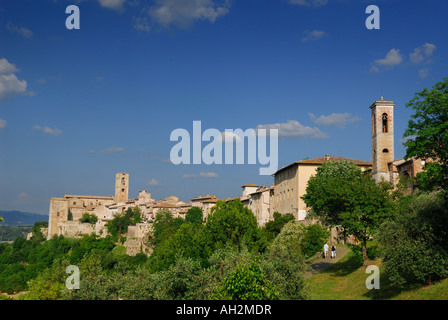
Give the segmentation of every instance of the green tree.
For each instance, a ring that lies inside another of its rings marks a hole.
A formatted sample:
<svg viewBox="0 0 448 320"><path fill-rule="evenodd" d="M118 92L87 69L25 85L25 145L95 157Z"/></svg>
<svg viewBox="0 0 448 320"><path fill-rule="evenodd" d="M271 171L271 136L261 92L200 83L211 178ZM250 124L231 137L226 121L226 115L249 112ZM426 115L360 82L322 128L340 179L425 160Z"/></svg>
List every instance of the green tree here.
<svg viewBox="0 0 448 320"><path fill-rule="evenodd" d="M247 244L252 249L260 250L263 245L261 242L261 235L257 227L257 222L255 216L250 209L243 205L239 199L227 202L221 201L217 202L215 207L212 208L210 214L207 219L206 228L211 238L215 249L231 245L241 248L242 244Z"/></svg>
<svg viewBox="0 0 448 320"><path fill-rule="evenodd" d="M407 284L422 283L430 283L434 280L448 277L448 251L447 247L448 239L448 201L437 194L422 194L418 195L411 195L401 199L395 219L384 222L379 230L378 237L382 252L385 271L393 285L400 287Z"/></svg>
<svg viewBox="0 0 448 320"><path fill-rule="evenodd" d="M177 230L185 221L181 218L175 218L169 209L162 209L157 212L153 225L154 232L153 232L151 240L152 244L156 245L171 237L175 234Z"/></svg>
<svg viewBox="0 0 448 320"><path fill-rule="evenodd" d="M46 269L39 274L35 279L31 279L28 283L29 289L29 293L26 294L24 298L26 300L56 300L60 298L62 292L65 287L65 280L68 275L65 272L66 268L69 264L68 260L62 259L56 259L51 267Z"/></svg>
<svg viewBox="0 0 448 320"><path fill-rule="evenodd" d="M230 300L278 300L278 294L275 287L262 271L256 262L249 265L245 264L237 267L224 281L224 284L216 298Z"/></svg>
<svg viewBox="0 0 448 320"><path fill-rule="evenodd" d="M186 222L190 222L194 224L202 224L203 220L203 213L201 208L197 207L193 207L189 209L188 208L185 219Z"/></svg>
<svg viewBox="0 0 448 320"><path fill-rule="evenodd" d="M404 144L406 147L406 154L405 158L418 158L427 160L424 167L425 171L417 174L417 183L420 189L432 190L436 188L441 188L448 191L448 78L444 78L442 82L436 83L431 90L425 89L415 94L414 98L406 104L407 107L413 109L415 113L411 117L408 123L408 127L404 134L407 139Z"/></svg>
<svg viewBox="0 0 448 320"><path fill-rule="evenodd" d="M110 235L116 240L126 234L128 229L129 225L134 225L142 221L141 215L141 211L138 206L133 208L128 208L125 212L119 213L114 215L114 218L106 223L106 227Z"/></svg>
<svg viewBox="0 0 448 320"><path fill-rule="evenodd" d="M263 256L261 263L261 267L266 275L276 287L279 294L279 298L283 300L302 300L307 298L308 292L305 283L304 275L306 268L303 252L305 247L304 243L307 230L304 224L300 223L296 220L292 220L286 224L278 235L271 244Z"/></svg>
<svg viewBox="0 0 448 320"><path fill-rule="evenodd" d="M389 191L390 185L383 183L376 184L369 173L362 172L357 166L350 162L340 163L339 161L325 163L318 169L316 175L311 177L308 182L306 193L302 198L308 207L311 207L314 214L322 220L324 224L332 226L341 226L346 234L355 236L361 243L362 252L364 264L367 264L368 259L366 242L374 235L376 230L380 224L393 215L393 200Z"/></svg>
<svg viewBox="0 0 448 320"><path fill-rule="evenodd" d="M318 252L321 252L323 246L330 236L330 231L325 227L319 224L312 224L307 227L304 236L304 251L305 257L310 257L314 255Z"/></svg>

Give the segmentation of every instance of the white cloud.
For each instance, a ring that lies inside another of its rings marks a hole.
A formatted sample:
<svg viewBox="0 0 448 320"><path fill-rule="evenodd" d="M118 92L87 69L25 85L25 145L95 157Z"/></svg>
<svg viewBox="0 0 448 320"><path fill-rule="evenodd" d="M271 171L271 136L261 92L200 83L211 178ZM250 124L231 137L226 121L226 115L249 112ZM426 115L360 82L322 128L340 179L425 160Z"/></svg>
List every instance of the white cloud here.
<svg viewBox="0 0 448 320"><path fill-rule="evenodd" d="M160 25L167 26L173 24L181 28L185 28L191 25L195 20L208 20L213 24L218 17L225 15L229 12L228 6L228 1L226 1L222 4L218 4L217 1L209 0L185 0L181 1L177 0L155 0L156 4L150 8L148 12L149 16L157 21Z"/></svg>
<svg viewBox="0 0 448 320"><path fill-rule="evenodd" d="M101 153L117 153L124 152L124 148L120 147L113 146L99 151Z"/></svg>
<svg viewBox="0 0 448 320"><path fill-rule="evenodd" d="M200 174L199 175L193 174L185 174L184 173L183 178L199 178L197 177L204 178L217 178L220 176L217 173L213 172L200 172Z"/></svg>
<svg viewBox="0 0 448 320"><path fill-rule="evenodd" d="M24 80L19 80L15 74L11 74L7 75L0 75L0 101L4 101L10 99L19 94L26 95L27 93L27 82Z"/></svg>
<svg viewBox="0 0 448 320"><path fill-rule="evenodd" d="M314 7L319 7L327 4L328 2L328 0L289 0L290 5L291 4L304 6L309 7L313 6Z"/></svg>
<svg viewBox="0 0 448 320"><path fill-rule="evenodd" d="M33 96L35 92L27 91L27 82L24 80L19 80L15 74L18 70L15 65L10 63L3 57L0 61L0 101L3 101L11 99L19 94L24 95Z"/></svg>
<svg viewBox="0 0 448 320"><path fill-rule="evenodd" d="M0 119L0 130L6 128L7 126L7 121L3 119Z"/></svg>
<svg viewBox="0 0 448 320"><path fill-rule="evenodd" d="M309 113L310 119L315 123L319 125L321 125L329 127L336 127L343 128L348 124L356 122L360 120L360 118L349 113L334 113L330 115L326 116L322 115L318 118L312 113Z"/></svg>
<svg viewBox="0 0 448 320"><path fill-rule="evenodd" d="M160 185L160 182L157 180L153 178L148 182L148 185L152 186L156 186Z"/></svg>
<svg viewBox="0 0 448 320"><path fill-rule="evenodd" d="M255 129L278 129L278 136L286 138L300 138L309 137L315 139L323 139L328 138L327 134L326 134L316 127L312 128L313 127L304 126L296 120L289 120L285 123L281 123L262 125L258 125Z"/></svg>
<svg viewBox="0 0 448 320"><path fill-rule="evenodd" d="M399 49L392 49L385 55L387 56L383 59L381 59L375 60L375 64L381 66L392 66L399 65L403 60L403 56L400 54Z"/></svg>
<svg viewBox="0 0 448 320"><path fill-rule="evenodd" d="M213 172L200 172L200 177L207 178L218 178L218 174Z"/></svg>
<svg viewBox="0 0 448 320"><path fill-rule="evenodd" d="M323 31L319 30L313 30L311 31L307 30L304 32L304 36L302 39L303 42L310 41L312 41L320 39L326 35L327 34Z"/></svg>
<svg viewBox="0 0 448 320"><path fill-rule="evenodd" d="M26 38L30 38L33 36L33 32L32 31L28 29L23 27L19 27L15 25L11 22L8 22L6 26L7 30L11 32L16 33Z"/></svg>
<svg viewBox="0 0 448 320"><path fill-rule="evenodd" d="M58 136L62 134L62 131L56 128L54 129L51 128L46 126L47 127L42 127L38 125L34 125L32 128L32 129L43 132L47 134L53 135L54 136Z"/></svg>
<svg viewBox="0 0 448 320"><path fill-rule="evenodd" d="M416 64L418 64L424 62L429 62L429 60L428 60L433 54L436 49L436 47L434 44L426 43L425 44L419 47L415 48L413 52L409 55L410 61Z"/></svg>
<svg viewBox="0 0 448 320"><path fill-rule="evenodd" d="M388 53L387 53L385 58L375 60L369 71L372 72L377 72L381 71L382 68L388 68L401 64L403 60L403 55L400 54L399 49L392 48Z"/></svg>
<svg viewBox="0 0 448 320"><path fill-rule="evenodd" d="M125 0L98 0L101 6L106 8L119 11L123 10L123 7Z"/></svg>
<svg viewBox="0 0 448 320"><path fill-rule="evenodd" d="M2 58L1 60L0 58L0 74L5 74L16 73L19 71L14 64L9 63L6 58Z"/></svg>

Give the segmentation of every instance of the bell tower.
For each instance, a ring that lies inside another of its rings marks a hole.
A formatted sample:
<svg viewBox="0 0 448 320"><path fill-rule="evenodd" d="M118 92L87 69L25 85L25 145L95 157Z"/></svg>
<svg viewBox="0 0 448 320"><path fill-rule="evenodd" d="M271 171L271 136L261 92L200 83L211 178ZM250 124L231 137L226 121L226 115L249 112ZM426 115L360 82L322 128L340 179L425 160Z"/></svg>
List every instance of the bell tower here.
<svg viewBox="0 0 448 320"><path fill-rule="evenodd" d="M395 103L392 101L384 100L382 96L380 100L376 101L370 106L372 118L372 171L373 177L377 183L383 179L388 182L390 182L389 162L394 161L394 109Z"/></svg>
<svg viewBox="0 0 448 320"><path fill-rule="evenodd" d="M128 200L129 188L129 174L127 173L117 173L116 175L115 188L115 201L118 202L126 201Z"/></svg>

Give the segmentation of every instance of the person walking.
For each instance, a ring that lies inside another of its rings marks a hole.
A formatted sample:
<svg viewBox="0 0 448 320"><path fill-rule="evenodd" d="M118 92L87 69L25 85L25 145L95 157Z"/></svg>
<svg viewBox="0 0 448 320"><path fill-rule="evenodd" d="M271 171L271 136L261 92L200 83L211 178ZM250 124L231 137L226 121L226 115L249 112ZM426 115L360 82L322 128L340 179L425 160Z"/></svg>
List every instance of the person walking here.
<svg viewBox="0 0 448 320"><path fill-rule="evenodd" d="M334 244L333 244L331 248L331 257L332 259L336 258L336 248Z"/></svg>
<svg viewBox="0 0 448 320"><path fill-rule="evenodd" d="M328 243L325 243L324 248L324 257L325 259L328 255L328 251L329 249Z"/></svg>

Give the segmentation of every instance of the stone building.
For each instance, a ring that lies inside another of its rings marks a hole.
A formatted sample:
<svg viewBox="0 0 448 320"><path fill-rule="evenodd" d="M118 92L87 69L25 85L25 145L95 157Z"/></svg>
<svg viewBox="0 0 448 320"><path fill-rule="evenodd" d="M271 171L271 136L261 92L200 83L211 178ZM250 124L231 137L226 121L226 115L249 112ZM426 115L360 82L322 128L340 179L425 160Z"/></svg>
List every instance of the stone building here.
<svg viewBox="0 0 448 320"><path fill-rule="evenodd" d="M191 203L187 203L174 196L170 196L162 200L156 200L152 198L150 193L145 190L140 191L137 198L133 199L128 199L129 191L129 173L117 173L115 180L115 197L99 196L65 195L60 198L51 198L50 202L49 217L49 223L47 239L60 235L71 237L79 237L83 235L94 233L103 237L107 235L106 223L114 218L114 216L123 212L130 208L138 207L142 215L142 223L130 229L132 234L141 235L141 233L134 230L147 230L147 224L152 221L159 210L166 209L170 210L175 217L184 217L187 210L191 207ZM84 213L93 214L99 219L95 224L88 223L82 223L81 219ZM135 248L135 241L136 237L131 237L132 241L127 244L133 245L132 253Z"/></svg>

